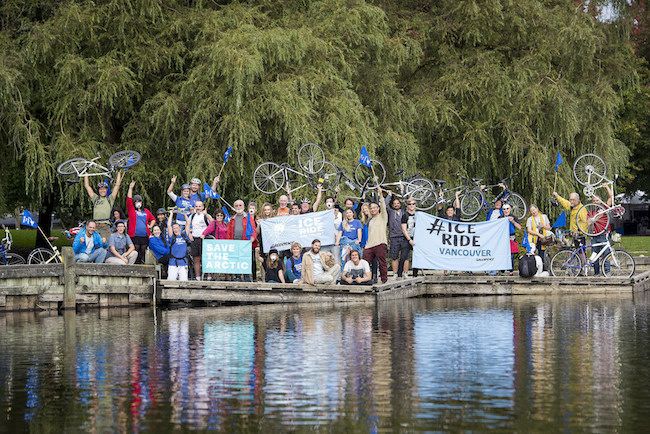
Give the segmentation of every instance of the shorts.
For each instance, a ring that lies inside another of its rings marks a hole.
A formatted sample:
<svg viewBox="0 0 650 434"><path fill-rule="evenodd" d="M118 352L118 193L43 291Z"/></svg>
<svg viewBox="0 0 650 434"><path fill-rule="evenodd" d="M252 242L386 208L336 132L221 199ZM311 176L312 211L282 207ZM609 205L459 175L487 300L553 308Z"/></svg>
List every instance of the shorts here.
<svg viewBox="0 0 650 434"><path fill-rule="evenodd" d="M390 259L395 260L399 259L401 254L402 260L408 257L410 249L410 244L405 237L390 237L390 248L389 253Z"/></svg>
<svg viewBox="0 0 650 434"><path fill-rule="evenodd" d="M203 239L201 238L193 238L195 239L191 242L190 249L190 253L192 257L200 257L202 254L202 243Z"/></svg>

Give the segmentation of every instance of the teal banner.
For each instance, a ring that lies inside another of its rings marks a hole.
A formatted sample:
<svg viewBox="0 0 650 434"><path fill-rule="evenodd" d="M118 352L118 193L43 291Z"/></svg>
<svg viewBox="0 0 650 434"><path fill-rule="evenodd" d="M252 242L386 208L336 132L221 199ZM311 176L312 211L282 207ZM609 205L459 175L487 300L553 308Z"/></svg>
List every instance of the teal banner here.
<svg viewBox="0 0 650 434"><path fill-rule="evenodd" d="M202 273L239 274L251 274L252 270L252 245L251 241L237 240L222 240L204 239L202 243Z"/></svg>

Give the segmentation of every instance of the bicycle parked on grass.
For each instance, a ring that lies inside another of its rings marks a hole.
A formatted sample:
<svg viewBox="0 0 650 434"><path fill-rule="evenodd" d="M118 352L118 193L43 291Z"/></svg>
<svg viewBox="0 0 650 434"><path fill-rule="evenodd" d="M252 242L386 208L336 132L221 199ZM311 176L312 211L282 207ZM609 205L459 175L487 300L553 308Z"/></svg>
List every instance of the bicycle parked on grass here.
<svg viewBox="0 0 650 434"><path fill-rule="evenodd" d="M20 265L26 263L25 259L20 255L12 252L10 252L13 242L13 238L11 232L5 225L1 225L5 233L3 238L0 241L0 265Z"/></svg>
<svg viewBox="0 0 650 434"><path fill-rule="evenodd" d="M554 255L551 260L550 269L552 275L558 277L594 276L597 268L607 277L620 277L629 278L634 274L635 268L635 263L633 258L630 254L623 250L616 250L610 241L609 235L605 242L586 244L579 242L578 247L561 250ZM593 252L588 258L586 254L588 249L592 249L595 247L601 247L599 252Z"/></svg>
<svg viewBox="0 0 650 434"><path fill-rule="evenodd" d="M475 219L481 211L486 211L494 205L496 201L500 201L504 204L509 204L512 209L512 214L520 220L525 218L527 210L527 206L525 201L521 195L510 190L509 185L512 178L506 178L493 185L485 185L481 183L482 179L473 177L472 182L475 184L476 188L463 193L461 199L461 219L465 221L470 221ZM492 190L497 187L501 188L501 192L493 197Z"/></svg>
<svg viewBox="0 0 650 434"><path fill-rule="evenodd" d="M121 169L127 169L136 165L140 161L141 156L138 152L130 150L126 150L115 153L109 157L109 168L97 163L100 157L96 157L90 160L80 157L70 159L60 164L57 168L57 172L61 175L65 177L68 183L73 184L79 181L79 179L85 176L98 176L112 179L115 171Z"/></svg>

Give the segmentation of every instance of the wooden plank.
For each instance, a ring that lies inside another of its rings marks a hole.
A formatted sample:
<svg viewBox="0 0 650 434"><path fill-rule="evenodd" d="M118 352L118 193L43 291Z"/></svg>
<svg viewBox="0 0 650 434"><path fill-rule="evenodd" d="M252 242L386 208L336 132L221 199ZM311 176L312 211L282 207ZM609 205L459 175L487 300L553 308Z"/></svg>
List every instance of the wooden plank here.
<svg viewBox="0 0 650 434"><path fill-rule="evenodd" d="M369 293L356 294L348 293L336 293L326 294L318 292L312 293L301 291L261 291L239 290L224 290L218 291L202 289L183 289L161 288L161 300L185 300L247 302L276 303L307 303L316 302L320 303L327 302L355 302L374 303L374 293Z"/></svg>
<svg viewBox="0 0 650 434"><path fill-rule="evenodd" d="M0 269L0 279L2 279L36 277L44 277L48 276L55 277L63 276L63 264L45 264L43 265L23 265L1 266Z"/></svg>
<svg viewBox="0 0 650 434"><path fill-rule="evenodd" d="M74 266L76 275L79 276L96 276L109 277L113 276L118 277L156 277L155 267L150 265L125 265L76 263Z"/></svg>
<svg viewBox="0 0 650 434"><path fill-rule="evenodd" d="M143 285L132 286L112 285L94 286L78 285L76 290L77 294L147 294L152 295L153 287L149 284L145 284Z"/></svg>

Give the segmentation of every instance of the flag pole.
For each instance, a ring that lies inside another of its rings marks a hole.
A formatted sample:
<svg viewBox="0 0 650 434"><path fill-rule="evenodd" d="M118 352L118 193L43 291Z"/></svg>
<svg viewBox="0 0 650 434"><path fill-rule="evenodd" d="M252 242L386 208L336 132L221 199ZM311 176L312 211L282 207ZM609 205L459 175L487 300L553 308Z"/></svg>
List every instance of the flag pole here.
<svg viewBox="0 0 650 434"><path fill-rule="evenodd" d="M217 177L220 177L224 168L226 163L222 163L222 165L218 173Z"/></svg>
<svg viewBox="0 0 650 434"><path fill-rule="evenodd" d="M557 183L558 173L559 172L555 171L555 176L554 183L553 192L557 191L556 186L557 188Z"/></svg>

